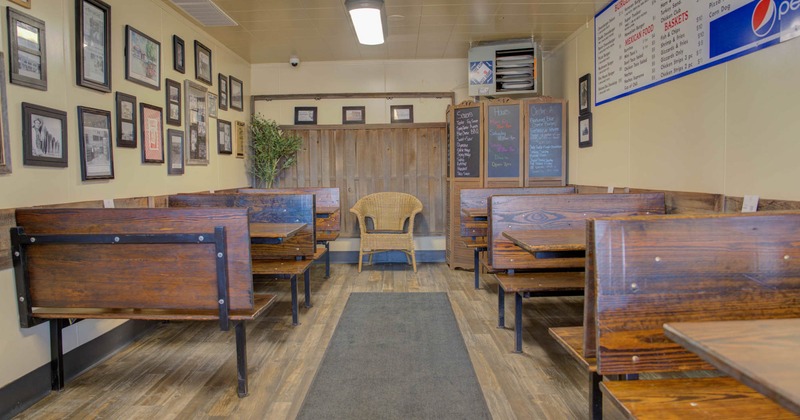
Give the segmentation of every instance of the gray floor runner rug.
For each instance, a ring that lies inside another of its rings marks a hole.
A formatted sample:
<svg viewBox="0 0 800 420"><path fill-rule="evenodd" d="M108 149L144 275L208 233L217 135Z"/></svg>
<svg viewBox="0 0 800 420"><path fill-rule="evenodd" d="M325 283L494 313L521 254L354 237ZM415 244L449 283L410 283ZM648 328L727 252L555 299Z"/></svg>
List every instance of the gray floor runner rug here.
<svg viewBox="0 0 800 420"><path fill-rule="evenodd" d="M491 418L446 293L352 293L349 299L314 380L300 410L298 419L474 419Z"/></svg>

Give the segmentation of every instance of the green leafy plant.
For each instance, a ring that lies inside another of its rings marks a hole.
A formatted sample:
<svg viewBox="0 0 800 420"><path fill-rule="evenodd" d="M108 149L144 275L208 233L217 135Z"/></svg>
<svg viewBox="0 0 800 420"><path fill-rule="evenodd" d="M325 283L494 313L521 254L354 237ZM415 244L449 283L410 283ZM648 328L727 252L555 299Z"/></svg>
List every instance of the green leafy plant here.
<svg viewBox="0 0 800 420"><path fill-rule="evenodd" d="M248 163L248 170L253 177L266 188L272 188L275 181L283 170L292 166L297 162L297 152L302 148L302 139L296 135L290 135L283 132L275 121L266 119L260 114L254 114L251 118L250 130L251 134L250 152Z"/></svg>

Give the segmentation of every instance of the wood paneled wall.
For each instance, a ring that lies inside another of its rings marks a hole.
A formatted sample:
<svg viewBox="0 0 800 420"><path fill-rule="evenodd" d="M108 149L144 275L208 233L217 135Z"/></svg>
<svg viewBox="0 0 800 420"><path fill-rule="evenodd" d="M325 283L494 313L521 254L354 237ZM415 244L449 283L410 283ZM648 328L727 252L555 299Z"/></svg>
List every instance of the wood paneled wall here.
<svg viewBox="0 0 800 420"><path fill-rule="evenodd" d="M297 165L282 174L277 187L339 187L341 204L341 237L359 237L355 218L349 210L359 198L374 192L396 191L412 194L422 202L424 210L415 220L415 236L443 235L445 230L445 195L446 141L445 124L431 123L425 124L363 125L345 126L285 126L284 130L295 133L303 139L303 149L299 152Z"/></svg>

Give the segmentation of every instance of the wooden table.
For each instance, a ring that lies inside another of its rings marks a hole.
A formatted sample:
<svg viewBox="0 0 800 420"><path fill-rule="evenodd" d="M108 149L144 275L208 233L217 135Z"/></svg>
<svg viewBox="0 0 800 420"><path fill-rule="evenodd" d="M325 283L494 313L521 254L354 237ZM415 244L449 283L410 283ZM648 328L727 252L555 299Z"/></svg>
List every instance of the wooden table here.
<svg viewBox="0 0 800 420"><path fill-rule="evenodd" d="M293 236L299 231L305 227L306 223L271 223L251 222L249 226L251 242L257 244L279 244L284 240Z"/></svg>
<svg viewBox="0 0 800 420"><path fill-rule="evenodd" d="M477 221L484 221L488 220L488 212L487 208L462 208L462 214Z"/></svg>
<svg viewBox="0 0 800 420"><path fill-rule="evenodd" d="M525 250L533 254L540 252L584 251L586 248L586 233L585 229L570 229L566 230L527 230L505 231L502 234L516 245Z"/></svg>
<svg viewBox="0 0 800 420"><path fill-rule="evenodd" d="M663 324L666 336L699 356L704 360L736 379L768 397L794 413L800 415L800 345L800 319L789 319L699 322L680 322Z"/></svg>
<svg viewBox="0 0 800 420"><path fill-rule="evenodd" d="M336 213L340 211L340 207L336 206L316 206L315 212L316 218L323 218L321 219L327 218Z"/></svg>

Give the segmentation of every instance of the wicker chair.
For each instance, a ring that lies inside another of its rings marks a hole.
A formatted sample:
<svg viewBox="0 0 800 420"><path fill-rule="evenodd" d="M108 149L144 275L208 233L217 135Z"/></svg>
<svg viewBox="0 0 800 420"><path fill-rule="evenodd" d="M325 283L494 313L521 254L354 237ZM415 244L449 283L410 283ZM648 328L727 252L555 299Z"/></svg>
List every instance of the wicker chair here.
<svg viewBox="0 0 800 420"><path fill-rule="evenodd" d="M414 272L416 272L416 262L414 250L413 233L415 215L422 211L423 207L421 202L413 195L397 192L382 192L368 195L359 199L349 211L357 216L360 230L360 245L358 271L361 272L363 256L368 254L371 265L373 253L397 250L404 252L412 265ZM368 229L367 218L371 221L372 227ZM407 228L403 228L408 220Z"/></svg>

